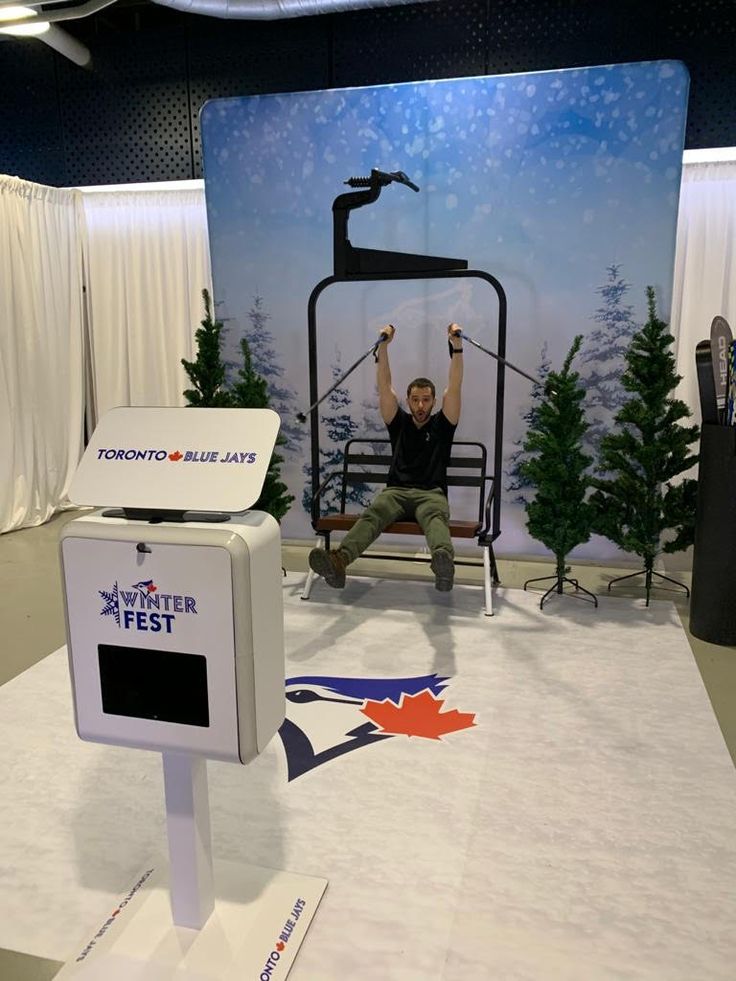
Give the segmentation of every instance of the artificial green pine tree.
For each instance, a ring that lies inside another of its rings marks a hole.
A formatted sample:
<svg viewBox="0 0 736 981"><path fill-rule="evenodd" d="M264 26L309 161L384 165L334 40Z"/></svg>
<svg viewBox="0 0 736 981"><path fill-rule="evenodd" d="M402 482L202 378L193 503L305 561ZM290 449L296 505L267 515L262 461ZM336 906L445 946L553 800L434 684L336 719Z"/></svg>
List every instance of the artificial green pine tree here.
<svg viewBox="0 0 736 981"><path fill-rule="evenodd" d="M696 480L686 479L674 486L670 481L693 466L698 459L688 448L699 436L698 427L679 424L691 414L685 403L671 395L681 379L675 372L675 359L670 349L675 339L656 314L654 289L647 286L648 319L643 328L634 335L625 356L627 368L620 382L632 395L615 416L618 429L601 440L600 471L610 474L609 478L592 478L591 483L596 489L590 500L594 510L594 529L624 550L639 555L645 567L639 572L613 580L608 584L641 575L645 576L646 602L648 606L653 576L673 583L689 592L684 585L654 571L653 564L659 552L675 552L686 548L694 541ZM671 533L671 537L663 542L664 533Z"/></svg>
<svg viewBox="0 0 736 981"><path fill-rule="evenodd" d="M531 582L555 580L540 601L540 608L552 593L562 594L565 582L591 597L597 607L597 597L566 576L566 559L569 552L578 545L587 542L591 534L592 511L585 497L590 482L586 471L593 459L582 452L582 442L588 428L582 404L585 394L577 372L571 371L571 364L581 345L583 335L577 335L560 372L550 371L546 380L542 399L535 409L523 447L524 451L534 456L520 464L520 473L535 492L534 499L526 502L527 526L530 534L549 548L555 556L556 571L554 576L528 580L525 587Z"/></svg>
<svg viewBox="0 0 736 981"><path fill-rule="evenodd" d="M227 407L232 405L230 394L225 387L225 367L221 359L220 344L220 336L224 324L213 318L209 293L205 288L202 292L205 310L205 317L201 322L201 326L196 332L197 353L196 360L192 362L182 359L182 363L194 388L183 392L189 406L200 407Z"/></svg>
<svg viewBox="0 0 736 981"><path fill-rule="evenodd" d="M231 389L232 405L237 408L269 408L266 380L256 373L253 367L250 346L244 337L240 344L243 357L243 364L238 373L239 379ZM280 480L280 466L284 458L275 450L270 461L260 497L253 507L258 510L267 512L280 522L289 509L294 497L288 493L288 487ZM280 435L275 443L277 447L286 444L286 439Z"/></svg>

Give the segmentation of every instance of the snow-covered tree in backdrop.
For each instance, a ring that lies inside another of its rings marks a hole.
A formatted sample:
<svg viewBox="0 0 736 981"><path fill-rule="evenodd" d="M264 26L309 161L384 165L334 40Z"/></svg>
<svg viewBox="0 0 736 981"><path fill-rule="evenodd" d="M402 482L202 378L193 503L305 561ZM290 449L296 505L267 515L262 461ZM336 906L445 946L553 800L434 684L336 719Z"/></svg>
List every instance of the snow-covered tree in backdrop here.
<svg viewBox="0 0 736 981"><path fill-rule="evenodd" d="M602 305L595 312L592 319L599 325L587 335L581 357L581 374L586 390L586 401L589 423L589 428L585 438L585 450L597 460L601 440L613 427L614 417L627 400L627 394L620 382L625 369L625 356L633 336L639 327L633 316L633 307L624 302L630 286L620 275L621 264L613 263L607 267L608 280L595 290L602 298Z"/></svg>
<svg viewBox="0 0 736 981"><path fill-rule="evenodd" d="M280 523L295 499L281 479L281 465L284 459L277 450L286 443L279 432L276 442L276 447L272 454L259 498L253 506L255 510L268 512ZM243 363L238 374L238 380L230 390L233 408L258 409L270 408L266 381L254 369L247 339L242 337L241 344Z"/></svg>
<svg viewBox="0 0 736 981"><path fill-rule="evenodd" d="M548 357L548 344L546 340L541 347L539 364L536 374L538 380L532 385L529 406L521 417L525 424L524 434L518 439L514 441L515 450L510 454L508 465L505 469L506 480L505 491L513 495L510 499L515 503L527 504L533 496L532 482L527 475L523 473L523 464L531 458L528 451L524 449L528 431L536 426L538 408L544 392L544 384L551 367L551 363Z"/></svg>
<svg viewBox="0 0 736 981"><path fill-rule="evenodd" d="M343 459L343 449L348 440L364 434L364 418L359 423L355 421L350 410L352 400L349 390L343 385L339 385L328 397L323 404L328 408L320 417L322 433L320 452L320 484L332 473L341 470ZM340 510L340 479L334 479L319 499L321 512ZM348 487L346 501L363 508L371 501L370 489L362 483ZM306 513L311 514L312 480L311 461L302 467L306 480L302 496L302 503ZM331 368L333 383L338 380L343 373L340 354L337 350Z"/></svg>
<svg viewBox="0 0 736 981"><path fill-rule="evenodd" d="M368 399L362 399L360 408L362 415L361 429L360 434L369 437L374 437L379 440L388 439L388 432L378 410L379 400L377 385L374 389L374 397L372 401Z"/></svg>
<svg viewBox="0 0 736 981"><path fill-rule="evenodd" d="M231 313L227 301L219 299L214 302L218 322L221 324L220 347L221 358L225 373L226 385L232 385L237 376L242 363L240 359L239 330L237 320Z"/></svg>
<svg viewBox="0 0 736 981"><path fill-rule="evenodd" d="M249 346L254 370L266 380L269 402L270 407L279 414L281 421L280 435L284 438L283 449L288 454L297 453L305 434L305 429L295 419L296 394L283 383L284 370L279 361L274 345L274 338L266 323L272 318L265 310L262 297L257 294L253 297L252 305L247 315L249 325L246 329L245 335Z"/></svg>

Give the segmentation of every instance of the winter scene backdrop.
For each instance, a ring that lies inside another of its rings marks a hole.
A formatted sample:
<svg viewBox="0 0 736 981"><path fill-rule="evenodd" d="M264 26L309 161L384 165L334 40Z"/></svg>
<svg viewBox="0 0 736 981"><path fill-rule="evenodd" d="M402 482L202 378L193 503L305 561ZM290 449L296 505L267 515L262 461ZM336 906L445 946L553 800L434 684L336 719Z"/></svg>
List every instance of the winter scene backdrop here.
<svg viewBox="0 0 736 981"><path fill-rule="evenodd" d="M238 370L241 336L250 342L255 368L265 377L286 438L282 475L296 500L281 525L284 538L309 539L309 429L296 416L308 407L307 300L314 286L332 273L332 203L350 176L369 176L371 169L405 172L420 192L395 183L384 188L377 202L351 212L348 238L356 246L462 258L499 279L508 299L507 358L541 381L549 370L559 369L575 334L586 337L576 366L585 380L592 452L625 398L619 382L627 343L646 318L646 285L655 286L660 317L669 320L676 225L688 88L688 75L682 63L669 61L217 100L205 105L201 119L206 195L217 316L224 322L223 355L232 373ZM384 323L398 328L390 352L394 388L402 398L411 378L423 374L435 380L440 401L449 367L445 327L454 320L482 346L495 350L499 308L494 291L479 279L334 284L321 295L317 312L320 395L371 346ZM540 554L545 550L526 533L523 502L530 492L519 475L524 435L541 387L507 370L503 448L504 466L499 554ZM353 435L386 435L378 414L374 364L370 357L320 406L322 476L339 465L343 443ZM492 459L494 434L493 360L466 343L462 418L455 438L485 442ZM596 537L573 553L582 558L604 559L616 556L615 546ZM467 501L450 501L459 518Z"/></svg>

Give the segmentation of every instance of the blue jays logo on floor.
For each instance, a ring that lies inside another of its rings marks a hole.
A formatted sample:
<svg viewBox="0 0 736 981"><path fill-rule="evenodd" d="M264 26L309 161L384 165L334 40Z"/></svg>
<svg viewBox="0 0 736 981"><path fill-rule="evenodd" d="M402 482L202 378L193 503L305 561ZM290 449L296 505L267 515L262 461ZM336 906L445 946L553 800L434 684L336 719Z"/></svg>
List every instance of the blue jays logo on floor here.
<svg viewBox="0 0 736 981"><path fill-rule="evenodd" d="M322 676L303 676L286 679L286 718L279 731L286 753L289 781L347 753L401 735L439 740L444 735L475 726L475 713L460 712L456 709L443 711L444 700L439 697L446 687L447 678L434 674L408 678L346 678Z"/></svg>

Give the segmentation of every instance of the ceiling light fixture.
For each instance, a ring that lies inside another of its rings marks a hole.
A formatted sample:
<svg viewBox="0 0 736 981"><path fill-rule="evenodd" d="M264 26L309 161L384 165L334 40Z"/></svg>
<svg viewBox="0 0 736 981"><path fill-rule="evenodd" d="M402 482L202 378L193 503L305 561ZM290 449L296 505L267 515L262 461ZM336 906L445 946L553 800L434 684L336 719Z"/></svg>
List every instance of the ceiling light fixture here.
<svg viewBox="0 0 736 981"><path fill-rule="evenodd" d="M0 21L11 20L27 17L37 16L37 11L29 7L25 6L13 5L15 6L0 6Z"/></svg>
<svg viewBox="0 0 736 981"><path fill-rule="evenodd" d="M36 21L27 23L16 24L8 27L0 27L0 33L21 37L26 36L38 36L48 31L50 26L47 21ZM34 18L38 16L37 10L25 6L8 6L0 8L0 21L14 21L23 18Z"/></svg>
<svg viewBox="0 0 736 981"><path fill-rule="evenodd" d="M46 44L81 67L87 66L92 59L89 50L75 38L49 21L64 16L58 12L47 14L50 19L32 20L38 17L38 11L31 7L15 5L0 5L0 25L4 22L13 22L8 26L0 27L0 33L16 37L37 37Z"/></svg>

